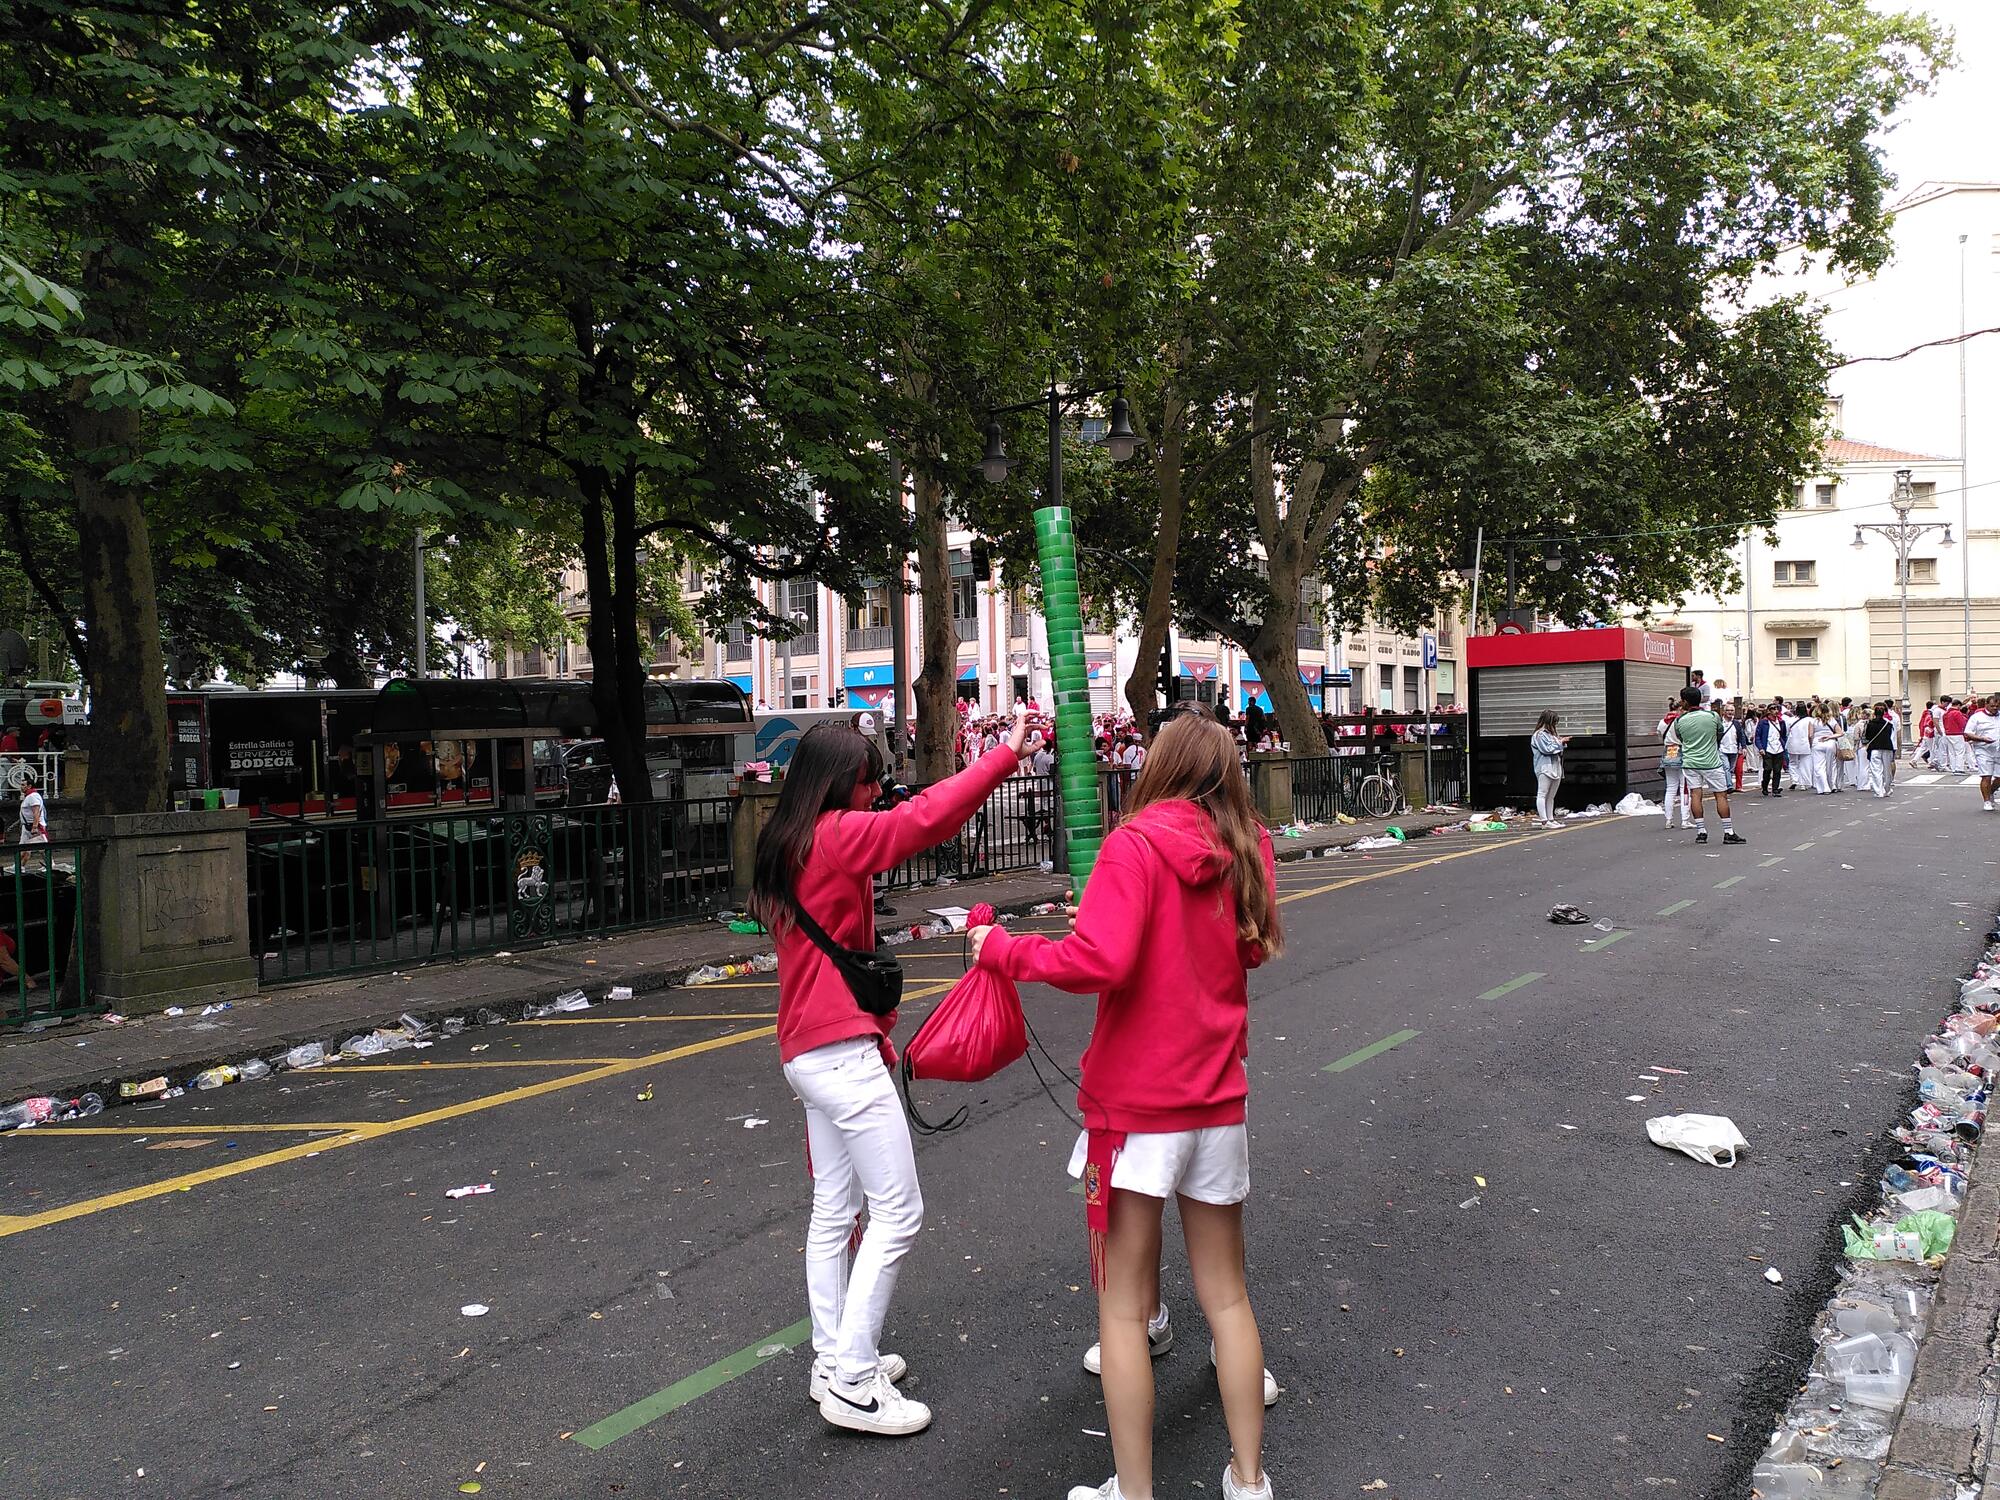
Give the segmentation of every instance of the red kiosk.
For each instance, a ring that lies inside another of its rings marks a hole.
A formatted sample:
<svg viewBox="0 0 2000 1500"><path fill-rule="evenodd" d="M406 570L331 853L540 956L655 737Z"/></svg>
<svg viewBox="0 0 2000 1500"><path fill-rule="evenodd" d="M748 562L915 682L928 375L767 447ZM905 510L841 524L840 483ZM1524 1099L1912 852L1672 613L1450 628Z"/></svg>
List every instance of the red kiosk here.
<svg viewBox="0 0 2000 1500"><path fill-rule="evenodd" d="M1467 638L1473 805L1532 807L1536 791L1529 740L1541 711L1553 708L1561 717L1560 733L1571 736L1558 801L1566 809L1614 801L1634 790L1656 801L1664 790L1660 737L1654 730L1668 703L1690 679L1691 647L1687 639L1626 626L1578 631L1517 632Z"/></svg>

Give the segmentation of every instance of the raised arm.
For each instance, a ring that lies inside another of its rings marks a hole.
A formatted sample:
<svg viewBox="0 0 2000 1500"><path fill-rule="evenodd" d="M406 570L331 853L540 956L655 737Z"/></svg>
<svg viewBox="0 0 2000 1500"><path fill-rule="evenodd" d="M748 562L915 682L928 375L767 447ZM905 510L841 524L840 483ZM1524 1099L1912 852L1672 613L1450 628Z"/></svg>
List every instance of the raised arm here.
<svg viewBox="0 0 2000 1500"><path fill-rule="evenodd" d="M1000 784L1017 770L1026 732L1025 710L1018 708L1008 740L959 773L885 812L853 811L836 814L825 836L832 841L831 851L844 867L874 874L889 870L914 854L937 843L963 826Z"/></svg>

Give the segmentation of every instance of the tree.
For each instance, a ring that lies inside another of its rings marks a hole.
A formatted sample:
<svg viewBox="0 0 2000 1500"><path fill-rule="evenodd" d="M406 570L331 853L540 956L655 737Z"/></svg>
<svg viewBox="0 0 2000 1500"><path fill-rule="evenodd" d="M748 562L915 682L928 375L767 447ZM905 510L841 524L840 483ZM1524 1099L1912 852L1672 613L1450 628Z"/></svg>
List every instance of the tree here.
<svg viewBox="0 0 2000 1500"><path fill-rule="evenodd" d="M1802 245L1864 270L1883 256L1883 170L1867 138L1941 54L1926 23L1840 0L1703 5L1640 0L1362 11L1317 0L1252 0L1241 9L1241 40L1215 87L1183 260L1196 291L1156 345L1171 352L1171 391L1186 402L1175 483L1188 515L1181 537L1162 527L1155 562L1175 554L1179 613L1236 641L1256 664L1294 747L1318 743L1294 648L1303 599L1327 582L1337 619L1370 607L1403 624L1450 600L1473 533L1577 537L1576 565L1534 578L1536 601L1571 614L1666 598L1729 567L1709 528L1761 524L1815 459L1825 353L1809 309L1744 303L1750 279L1785 246ZM1153 449L1156 483L1175 424L1162 419Z"/></svg>

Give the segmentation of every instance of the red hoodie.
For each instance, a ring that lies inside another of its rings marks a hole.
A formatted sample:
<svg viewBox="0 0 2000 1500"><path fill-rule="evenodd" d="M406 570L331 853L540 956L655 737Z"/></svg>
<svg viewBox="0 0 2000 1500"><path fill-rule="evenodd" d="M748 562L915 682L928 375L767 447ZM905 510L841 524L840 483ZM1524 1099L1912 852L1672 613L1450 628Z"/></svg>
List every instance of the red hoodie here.
<svg viewBox="0 0 2000 1500"><path fill-rule="evenodd" d="M838 944L865 951L875 948L872 878L958 830L1020 763L1004 743L967 769L888 811L844 810L821 814L815 825L811 847L794 887L803 906ZM778 1033L781 1061L787 1062L808 1051L857 1036L880 1036L885 1060L893 1067L894 1051L886 1039L896 1022L896 1013L878 1017L861 1010L837 968L795 924L785 924L776 935L779 984Z"/></svg>
<svg viewBox="0 0 2000 1500"><path fill-rule="evenodd" d="M1227 877L1233 856L1219 841L1209 814L1190 801L1153 803L1107 836L1086 888L1073 935L1059 941L994 928L981 948L980 965L1021 981L1044 982L1075 993L1100 992L1094 1031L1083 1057L1079 1107L1092 1131L1167 1132L1239 1123L1246 1117L1247 969L1262 963L1262 950L1239 943L1235 902ZM1260 830L1262 856L1275 884L1275 863L1269 835Z"/></svg>

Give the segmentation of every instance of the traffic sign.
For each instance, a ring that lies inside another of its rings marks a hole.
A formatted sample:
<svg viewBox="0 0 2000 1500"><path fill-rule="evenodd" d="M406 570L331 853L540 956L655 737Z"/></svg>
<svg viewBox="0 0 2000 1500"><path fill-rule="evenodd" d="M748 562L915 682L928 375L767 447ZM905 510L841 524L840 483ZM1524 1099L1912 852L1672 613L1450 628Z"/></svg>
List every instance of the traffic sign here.
<svg viewBox="0 0 2000 1500"><path fill-rule="evenodd" d="M1434 670L1439 662L1437 636L1427 633L1422 636L1422 663L1425 670Z"/></svg>

